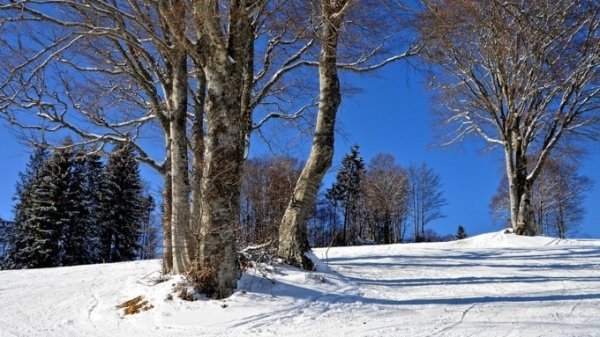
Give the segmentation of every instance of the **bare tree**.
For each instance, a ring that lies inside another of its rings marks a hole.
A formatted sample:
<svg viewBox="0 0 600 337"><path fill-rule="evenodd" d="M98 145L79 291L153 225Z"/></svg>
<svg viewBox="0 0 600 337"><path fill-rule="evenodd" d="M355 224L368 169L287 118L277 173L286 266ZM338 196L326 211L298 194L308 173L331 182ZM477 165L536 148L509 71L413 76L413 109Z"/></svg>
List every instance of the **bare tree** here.
<svg viewBox="0 0 600 337"><path fill-rule="evenodd" d="M457 126L450 138L449 143L460 141L471 135L503 150L510 195L510 214L511 224L517 234L533 235L535 231L531 215L531 189L550 153L567 138L597 137L600 114L600 2L593 0L572 1L562 0L550 2L544 0L516 1L493 0L484 2L467 0L424 0L424 10L419 19L418 28L424 44L425 59L438 68L433 82L439 90L439 99L443 108L439 116L442 124Z"/></svg>
<svg viewBox="0 0 600 337"><path fill-rule="evenodd" d="M439 176L434 170L423 163L419 166L411 165L408 169L409 199L409 210L410 216L413 226L413 238L415 242L420 241L425 239L425 226L432 221L445 217L440 209L448 203L443 195L441 180Z"/></svg>
<svg viewBox="0 0 600 337"><path fill-rule="evenodd" d="M533 227L537 235L548 235L563 238L577 230L585 214L582 204L586 192L593 186L589 178L578 173L578 165L562 159L549 158L539 176L533 184L531 194L531 207ZM493 197L490 203L490 211L494 219L502 225L510 223L510 202L508 183L505 176L499 184L498 191Z"/></svg>
<svg viewBox="0 0 600 337"><path fill-rule="evenodd" d="M278 227L299 174L299 164L296 159L289 157L266 157L268 158L250 159L245 162L242 189L242 204L240 245L263 244L270 243L274 248L277 244L278 236Z"/></svg>
<svg viewBox="0 0 600 337"><path fill-rule="evenodd" d="M309 156L297 182L296 186L280 226L278 254L288 263L308 269L312 269L312 263L303 253L309 249L307 234L307 223L313 209L323 177L331 166L334 149L334 134L337 112L341 102L341 93L338 69L360 72L376 70L390 63L415 54L418 49L414 46L405 52L381 59L382 55L390 55L384 49L386 38L382 33L390 22L397 23L392 14L388 21L382 18L381 13L397 13L399 2L390 1L320 0L316 14L320 23L318 41L320 45L319 61L310 63L318 66L319 74L319 101L316 125L314 131L312 144ZM360 25L361 18L371 19L367 25ZM372 45L376 48L363 48ZM392 7L386 8L386 3ZM345 35L345 31L351 34Z"/></svg>
<svg viewBox="0 0 600 337"><path fill-rule="evenodd" d="M371 237L376 242L386 244L400 242L404 240L407 227L409 187L407 174L403 168L398 164L393 156L388 154L379 154L372 158L367 168L363 185L363 191L365 202L365 219L367 223L372 223L371 230Z"/></svg>

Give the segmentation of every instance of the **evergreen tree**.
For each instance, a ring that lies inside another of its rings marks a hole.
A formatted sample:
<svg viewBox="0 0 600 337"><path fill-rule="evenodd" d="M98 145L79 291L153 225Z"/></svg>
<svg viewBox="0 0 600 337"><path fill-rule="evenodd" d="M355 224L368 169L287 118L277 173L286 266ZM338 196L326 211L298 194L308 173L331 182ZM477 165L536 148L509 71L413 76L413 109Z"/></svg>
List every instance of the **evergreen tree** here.
<svg viewBox="0 0 600 337"><path fill-rule="evenodd" d="M18 175L20 180L17 183L15 196L13 200L17 201L21 200L20 196L31 182L32 182L39 173L44 166L50 155L47 145L43 143L42 145L35 146L33 153L29 156L29 161L24 172L20 172Z"/></svg>
<svg viewBox="0 0 600 337"><path fill-rule="evenodd" d="M118 145L110 155L103 176L100 197L100 219L101 223L100 234L101 258L103 262L113 262L133 260L136 256L138 239L141 232L141 220L143 216L144 202L142 195L142 185L138 167L132 146L126 143Z"/></svg>
<svg viewBox="0 0 600 337"><path fill-rule="evenodd" d="M30 217L31 206L27 204L30 199L26 197L31 194L32 184L47 161L49 156L49 152L46 146L36 146L30 157L24 172L19 173L19 180L16 186L16 193L14 198L16 205L14 209L15 217L15 222L6 222L3 229L4 247L6 254L4 261L2 261L2 267L11 269L20 267L19 257L17 253L17 249L15 245L18 238L22 236L27 225L27 221Z"/></svg>
<svg viewBox="0 0 600 337"><path fill-rule="evenodd" d="M465 230L463 226L461 225L459 225L457 230L456 239L459 240L464 239L468 237L468 235Z"/></svg>
<svg viewBox="0 0 600 337"><path fill-rule="evenodd" d="M84 195L82 201L84 203L88 216L86 220L86 225L88 236L87 245L87 249L91 263L97 263L102 262L101 253L101 243L100 239L101 233L101 200L100 200L102 185L104 166L98 154L94 153L85 156Z"/></svg>
<svg viewBox="0 0 600 337"><path fill-rule="evenodd" d="M23 185L17 210L17 229L14 235L14 244L9 254L10 268L27 268L50 267L61 265L61 237L64 229L68 222L69 198L68 191L72 161L71 141L67 139L61 149L56 150L41 168L38 173L29 184Z"/></svg>
<svg viewBox="0 0 600 337"><path fill-rule="evenodd" d="M343 208L344 220L341 244L345 245L349 244L347 235L348 227L350 227L357 214L357 207L361 191L360 187L365 165L363 159L359 153L359 146L354 144L349 153L345 155L342 161L342 165L336 176L336 180L333 184L331 188L327 190L326 197L331 200L335 200L340 203ZM352 241L355 238L353 234Z"/></svg>
<svg viewBox="0 0 600 337"><path fill-rule="evenodd" d="M158 243L158 227L153 224L152 212L154 211L155 205L154 198L151 196L147 196L143 198L143 208L141 213L142 215L140 219L141 227L141 234L139 240L139 252L138 256L140 260L148 259L152 259L156 258L156 251Z"/></svg>
<svg viewBox="0 0 600 337"><path fill-rule="evenodd" d="M89 176L88 171L88 157L81 148L76 155L73 161L72 169L68 183L68 198L65 212L67 220L63 229L63 235L61 239L63 248L61 260L61 265L74 265L85 264L93 262L92 240L95 232L90 230L93 224L92 211L94 196L97 192L88 188L87 180Z"/></svg>

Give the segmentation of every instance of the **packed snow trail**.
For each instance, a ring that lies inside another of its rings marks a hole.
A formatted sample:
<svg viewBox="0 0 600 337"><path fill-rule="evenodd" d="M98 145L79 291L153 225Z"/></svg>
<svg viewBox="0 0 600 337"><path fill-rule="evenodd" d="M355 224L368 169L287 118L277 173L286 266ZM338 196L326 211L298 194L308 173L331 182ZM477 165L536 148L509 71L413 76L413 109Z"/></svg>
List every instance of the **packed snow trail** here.
<svg viewBox="0 0 600 337"><path fill-rule="evenodd" d="M492 233L450 243L414 244L314 249L314 255L320 259L317 272L307 273L283 265L261 271L249 270L244 274L237 292L228 300L185 302L176 297L168 299L176 279L152 285L159 266L158 261L151 261L46 269L0 272L0 336L328 336L600 336L600 240L559 240L539 237L529 238L500 233ZM127 317L115 305L141 295L154 307L149 310Z"/></svg>

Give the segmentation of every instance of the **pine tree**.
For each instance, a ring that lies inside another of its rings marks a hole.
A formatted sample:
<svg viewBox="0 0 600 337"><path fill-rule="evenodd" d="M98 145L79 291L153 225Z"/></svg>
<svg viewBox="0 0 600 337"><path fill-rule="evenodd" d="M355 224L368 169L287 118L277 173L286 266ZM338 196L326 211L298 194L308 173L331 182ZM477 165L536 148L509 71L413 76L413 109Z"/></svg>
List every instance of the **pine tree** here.
<svg viewBox="0 0 600 337"><path fill-rule="evenodd" d="M348 228L356 217L357 211L357 206L361 191L360 187L365 165L363 159L359 153L359 145L354 145L349 153L345 155L342 161L342 165L336 176L336 180L333 184L331 188L327 190L326 195L328 199L338 201L343 208L344 216L344 221L341 245L347 245L349 242L347 235Z"/></svg>
<svg viewBox="0 0 600 337"><path fill-rule="evenodd" d="M64 229L68 222L68 210L69 198L68 191L72 161L71 141L67 138L62 149L55 150L30 183L23 186L19 205L17 209L17 229L15 233L14 245L9 253L10 267L17 268L33 268L58 266L61 262L61 238Z"/></svg>
<svg viewBox="0 0 600 337"><path fill-rule="evenodd" d="M13 200L20 201L20 196L31 182L32 182L39 173L44 166L50 155L48 149L47 144L43 143L35 147L33 153L29 156L29 161L24 172L19 172L19 180L17 183L15 196Z"/></svg>
<svg viewBox="0 0 600 337"><path fill-rule="evenodd" d="M468 235L465 230L463 226L461 225L459 225L457 230L456 239L459 240L464 239L468 237Z"/></svg>
<svg viewBox="0 0 600 337"><path fill-rule="evenodd" d="M142 185L138 167L132 146L128 144L119 144L110 155L103 176L100 197L100 214L101 224L100 233L101 259L105 262L113 262L133 260L136 255L138 239L141 231L141 219L143 215L144 201L142 195Z"/></svg>

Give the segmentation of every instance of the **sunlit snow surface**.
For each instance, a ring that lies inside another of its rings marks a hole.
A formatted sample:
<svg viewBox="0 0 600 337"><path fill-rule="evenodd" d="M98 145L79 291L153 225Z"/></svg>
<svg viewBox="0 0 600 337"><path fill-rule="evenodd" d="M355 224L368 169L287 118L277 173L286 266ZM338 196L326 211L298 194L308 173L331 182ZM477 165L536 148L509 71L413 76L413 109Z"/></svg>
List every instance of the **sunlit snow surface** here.
<svg viewBox="0 0 600 337"><path fill-rule="evenodd" d="M185 302L176 297L172 300L166 300L175 279L152 286L150 280L158 275L159 261L152 261L34 270L0 272L0 336L311 336L600 336L600 240L559 240L539 237L525 238L503 233L491 233L452 243L413 244L335 248L314 250L315 256L321 259L316 273L306 273L280 265L265 273L273 282L252 270L246 272L235 295L225 301L207 301ZM127 317L115 306L141 294L154 306L151 310Z"/></svg>

